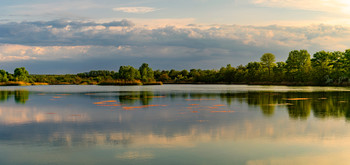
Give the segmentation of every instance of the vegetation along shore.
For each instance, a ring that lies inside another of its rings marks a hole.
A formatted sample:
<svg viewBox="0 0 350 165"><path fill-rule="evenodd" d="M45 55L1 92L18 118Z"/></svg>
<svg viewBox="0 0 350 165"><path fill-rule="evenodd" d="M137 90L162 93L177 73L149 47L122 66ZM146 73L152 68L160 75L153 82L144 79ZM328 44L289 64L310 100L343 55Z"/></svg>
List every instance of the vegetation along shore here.
<svg viewBox="0 0 350 165"><path fill-rule="evenodd" d="M294 50L290 52L286 62L275 62L275 56L271 53L266 53L262 55L259 62L250 62L245 65L240 65L234 68L230 64L218 70L203 70L199 69L183 70L153 70L148 64L144 63L137 69L131 66L120 66L119 71L99 70L76 74L56 75L39 75L29 74L27 70L23 67L15 69L13 74L9 73L4 70L0 70L0 85L67 85L71 84L82 85L162 85L163 83L182 84L248 84L271 85L321 85L344 86L350 85L350 48L344 52L338 51L333 52L321 51L315 53L312 58L306 50Z"/></svg>

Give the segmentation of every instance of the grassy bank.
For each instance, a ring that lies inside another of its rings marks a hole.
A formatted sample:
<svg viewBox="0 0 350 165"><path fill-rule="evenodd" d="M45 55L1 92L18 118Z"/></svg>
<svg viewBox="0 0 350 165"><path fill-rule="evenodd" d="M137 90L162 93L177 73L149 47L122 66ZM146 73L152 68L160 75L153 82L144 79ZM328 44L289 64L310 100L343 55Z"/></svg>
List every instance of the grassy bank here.
<svg viewBox="0 0 350 165"><path fill-rule="evenodd" d="M164 84L160 81L155 81L157 82L146 82L142 84L144 85L162 85Z"/></svg>
<svg viewBox="0 0 350 165"><path fill-rule="evenodd" d="M105 81L101 82L98 84L96 85L122 85L120 86L127 85L143 85L143 83L141 81L137 80L132 81L120 80L108 80L110 81Z"/></svg>
<svg viewBox="0 0 350 165"><path fill-rule="evenodd" d="M31 83L20 81L10 81L6 82L2 82L1 81L0 86L23 86L38 85L49 85L48 83L44 83L40 82Z"/></svg>

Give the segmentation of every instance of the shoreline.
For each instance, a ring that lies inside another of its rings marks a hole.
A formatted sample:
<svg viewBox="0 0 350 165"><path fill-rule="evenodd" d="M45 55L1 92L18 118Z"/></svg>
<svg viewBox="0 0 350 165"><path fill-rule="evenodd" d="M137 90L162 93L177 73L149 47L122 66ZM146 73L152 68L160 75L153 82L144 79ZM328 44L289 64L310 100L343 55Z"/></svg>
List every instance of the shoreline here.
<svg viewBox="0 0 350 165"><path fill-rule="evenodd" d="M236 83L218 82L212 83L214 82L163 82L159 81L155 82L143 83L139 81L112 81L96 83L89 84L85 83L76 84L74 83L55 83L51 84L49 83L37 82L31 83L19 81L7 81L9 82L4 82L0 83L0 86L30 86L51 85L88 85L109 86L142 86L163 85L253 85L274 86L310 86L331 87L350 87L350 83L336 84L324 85L308 82L310 83L299 83L283 82L277 83L269 82L265 82L243 83Z"/></svg>

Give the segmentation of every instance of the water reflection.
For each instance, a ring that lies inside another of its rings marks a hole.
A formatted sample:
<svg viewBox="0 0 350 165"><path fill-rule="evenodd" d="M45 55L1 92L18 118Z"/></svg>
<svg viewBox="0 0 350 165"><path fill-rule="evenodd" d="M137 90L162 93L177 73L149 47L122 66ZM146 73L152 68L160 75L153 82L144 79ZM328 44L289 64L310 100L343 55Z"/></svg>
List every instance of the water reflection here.
<svg viewBox="0 0 350 165"><path fill-rule="evenodd" d="M331 117L336 118L345 117L346 119L350 119L350 105L348 101L350 100L350 92L278 92L280 93L272 92L257 92L235 93L157 93L149 91L131 91L129 92L117 92L112 95L114 97L119 101L120 105L130 106L131 105L151 105L154 99L160 99L169 98L173 100L180 98L184 100L211 100L220 99L220 101L225 101L229 107L234 102L238 102L242 104L246 104L253 107L259 107L259 108L264 116L269 117L273 116L276 108L287 107L289 117L293 119L298 119L305 120L310 117L311 111L314 117L319 118L324 118ZM0 91L0 103L8 102L12 96L17 104L24 104L30 99L28 98L39 94L30 95L31 93L26 90L17 90L13 91ZM92 94L81 93L76 95L80 97L89 97L93 99L102 97L98 93ZM59 96L53 96L53 100L61 98L67 94L59 94Z"/></svg>
<svg viewBox="0 0 350 165"><path fill-rule="evenodd" d="M246 103L252 106L259 106L263 114L267 116L271 116L274 114L275 108L283 106L287 107L288 111L289 117L293 119L302 119L304 120L310 117L311 111L312 111L314 116L318 118L334 117L335 118L344 117L349 120L350 107L348 101L350 98L350 92L283 92L279 93L271 92L248 92L246 93L231 93L221 94L221 99L225 99L228 103L236 100L242 103Z"/></svg>
<svg viewBox="0 0 350 165"><path fill-rule="evenodd" d="M300 154L305 155L312 153L316 159L320 155L327 156L335 150L350 153L349 148L350 134L346 120L350 119L350 109L348 101L350 97L350 92L219 92L215 93L174 91L125 91L78 93L39 93L22 90L0 91L0 145L3 152L0 151L0 164L60 164L62 160L66 164L83 164L87 162L110 164L116 161L121 163L142 164L200 164L250 164L288 163L295 161L303 163ZM62 156L60 160L54 159L56 154ZM20 159L14 158L8 155L19 155ZM316 160L309 158L305 162L309 163ZM81 159L82 153L90 155ZM32 156L25 156L28 152ZM340 159L348 160L344 156Z"/></svg>
<svg viewBox="0 0 350 165"><path fill-rule="evenodd" d="M26 102L29 98L29 91L25 90L17 90L13 91L0 91L0 102L5 102L9 100L10 98L10 97L14 96L14 98L15 102L21 104L25 104Z"/></svg>
<svg viewBox="0 0 350 165"><path fill-rule="evenodd" d="M133 91L129 92L121 92L121 95L118 96L119 101L123 104L134 104L138 101L143 105L149 105L151 101L154 96L154 93L149 91Z"/></svg>

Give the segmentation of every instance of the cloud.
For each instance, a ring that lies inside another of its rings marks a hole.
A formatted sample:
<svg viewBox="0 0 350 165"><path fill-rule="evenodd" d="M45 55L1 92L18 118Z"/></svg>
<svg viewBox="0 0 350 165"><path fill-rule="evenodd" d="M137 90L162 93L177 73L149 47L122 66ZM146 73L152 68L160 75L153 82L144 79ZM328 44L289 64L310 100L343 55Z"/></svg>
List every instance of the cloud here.
<svg viewBox="0 0 350 165"><path fill-rule="evenodd" d="M157 10L157 9L149 7L120 7L118 8L113 8L114 11L119 11L127 13L131 13L142 14L152 12Z"/></svg>
<svg viewBox="0 0 350 165"><path fill-rule="evenodd" d="M265 159L257 160L250 160L246 162L246 165L278 165L282 164L287 165L291 165L300 164L298 165L306 164L304 165L311 164L323 165L336 164L343 164L349 161L349 159L348 155L350 151L346 149L344 149L340 151L335 151L330 152L318 153L313 152L311 155L311 153L307 153L302 155L293 156L277 157L273 157Z"/></svg>
<svg viewBox="0 0 350 165"><path fill-rule="evenodd" d="M37 66L47 67L60 61L63 66L67 62L65 69L84 71L103 65L104 69L113 68L120 65L138 65L144 62L150 63L155 69L190 68L197 68L208 69L219 68L229 63L233 65L245 64L251 61L258 61L263 53L270 52L275 53L277 61L285 61L289 51L296 49L307 49L312 54L317 51L321 50L336 51L334 50L344 51L350 43L350 28L343 26L332 26L323 24L297 27L272 25L268 26L213 25L198 25L194 24L165 26L140 25L127 20L105 22L54 20L55 21L18 22L0 23L0 60L7 63L1 67L7 67L11 71L14 64L38 68ZM58 68L53 68L52 71L58 71ZM45 60L45 65L41 64Z"/></svg>
<svg viewBox="0 0 350 165"><path fill-rule="evenodd" d="M322 44L317 41L323 38L330 38L333 42L326 49L332 49L334 45L339 45L339 43L349 43L347 38L350 34L350 28L341 26L319 25L304 26L300 27L271 25L273 26L251 26L229 25L203 25L173 26L157 27L137 26L132 22L127 20L107 22L103 23L89 22L68 21L56 20L56 21L40 22L0 23L0 44L10 44L34 46L82 46L86 45L105 46L117 46L121 45L142 46L182 46L192 48L232 48L228 45L236 45L242 47L263 47L268 48L272 45L294 47L301 46L305 44Z"/></svg>

